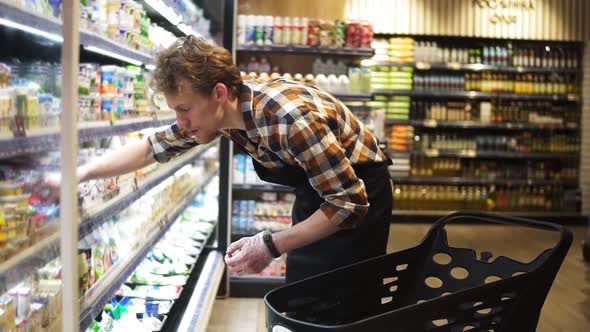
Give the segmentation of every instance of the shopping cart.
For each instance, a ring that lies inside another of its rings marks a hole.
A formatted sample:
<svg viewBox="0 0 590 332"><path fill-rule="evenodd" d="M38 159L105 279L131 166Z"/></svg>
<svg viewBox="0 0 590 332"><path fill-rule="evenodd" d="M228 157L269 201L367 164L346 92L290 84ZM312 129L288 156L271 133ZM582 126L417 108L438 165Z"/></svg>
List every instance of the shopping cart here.
<svg viewBox="0 0 590 332"><path fill-rule="evenodd" d="M571 244L572 236L570 231L562 226L545 222L481 212L461 212L451 214L438 220L418 246L351 265L273 290L265 296L267 327L269 331L277 332L288 331L336 331L405 332L418 331L441 332L469 331L522 332L535 331L541 310L547 294ZM522 263L503 256L491 261L492 254L484 251L478 260L474 250L448 247L445 225L451 221L464 222L489 222L542 228L560 232L560 238L556 246L546 250L528 264Z"/></svg>

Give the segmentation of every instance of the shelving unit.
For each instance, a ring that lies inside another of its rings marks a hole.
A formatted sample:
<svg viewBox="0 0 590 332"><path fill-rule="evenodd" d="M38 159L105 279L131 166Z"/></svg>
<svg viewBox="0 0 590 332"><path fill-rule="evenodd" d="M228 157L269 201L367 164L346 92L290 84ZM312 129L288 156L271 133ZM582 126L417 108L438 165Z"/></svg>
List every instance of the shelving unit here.
<svg viewBox="0 0 590 332"><path fill-rule="evenodd" d="M393 183L398 184L434 185L492 185L511 186L534 185L546 186L547 185L561 185L571 187L577 186L577 181L573 180L539 180L517 179L496 179L492 180L461 177L440 177L410 176L402 177L392 176Z"/></svg>
<svg viewBox="0 0 590 332"><path fill-rule="evenodd" d="M375 90L371 93L374 95L393 96L406 96L418 98L437 98L481 100L495 99L531 101L545 101L568 102L580 102L580 96L573 94L528 94L506 93L491 93L471 91L440 91L434 90L430 91L426 90L422 91L394 90Z"/></svg>
<svg viewBox="0 0 590 332"><path fill-rule="evenodd" d="M95 31L80 26L80 4L66 0L60 10L64 20L44 16L29 8L32 4L17 5L18 1L0 0L0 29L14 41L35 43L31 48L49 46L50 52L23 51L24 47L11 49L10 44L3 56L22 57L27 61L39 61L61 53L61 66L51 64L59 78L59 93L46 92L52 96L60 98L63 111L60 115L59 127L29 129L19 137L11 134L2 118L3 133L0 137L0 158L3 162L18 161L21 156L28 156L61 149L62 185L60 204L61 221L49 220L45 226L34 229L44 234L30 239L32 246L15 252L10 258L0 263L0 291L4 292L26 281L42 267L59 257L61 286L59 292L62 314L58 321L64 322L58 329L84 331L100 313L154 246L170 228L177 218L195 198L212 180L222 175L221 168L210 160L202 167L208 170L179 201L172 204L139 234L134 248L106 272L86 293L76 297L80 281L75 277L79 268L80 241L126 209L143 196L172 176L187 176L182 169L203 156L210 158L212 150L221 144L220 139L198 147L142 176L135 174L134 183L110 199L102 204L85 210L81 216L76 213L78 201L77 182L74 176L77 164L78 142L98 144L99 140L143 130L171 125L175 121L175 117L157 118L145 117L111 121L78 122L76 117L79 100L77 94L81 79L78 70L79 62L90 62L105 65L123 62L153 70L155 53L139 51L118 40L106 38ZM227 244L224 239L227 228L221 219L212 231L208 234L196 263L190 267L191 283L183 297L191 298L190 313L183 304L173 307L178 321L190 320L187 330L193 328L192 319L206 323L225 268L223 257ZM170 23L162 26L178 36L194 33L193 29L182 22ZM156 8L147 8L148 3L165 3L159 0L137 0L145 6L152 23L167 18ZM223 24L220 34L227 28L231 29L231 24ZM224 4L219 2L220 12L223 16ZM204 12L200 11L196 14L201 19ZM220 179L220 192L225 187ZM143 85L136 85L134 89L141 89ZM57 55L51 61L59 61ZM216 210L220 206L210 206Z"/></svg>
<svg viewBox="0 0 590 332"><path fill-rule="evenodd" d="M370 48L327 48L304 46L270 45L266 46L248 45L239 45L236 49L237 52L252 53L275 53L298 54L323 55L357 56L362 57L370 57L374 55L374 50Z"/></svg>
<svg viewBox="0 0 590 332"><path fill-rule="evenodd" d="M0 18L3 19L2 25L36 34L55 42L61 43L63 40L62 33L63 27L62 22L54 18L44 17L27 9L17 7L3 0L0 3ZM91 31L80 31L79 41L82 46L89 51L113 57L119 60L129 62L136 65L147 64L152 64L152 55L143 53L94 33ZM6 20L11 22L7 24Z"/></svg>
<svg viewBox="0 0 590 332"><path fill-rule="evenodd" d="M312 72L312 62L315 58L326 59L324 58L337 59L347 64L352 63L358 64L361 59L373 56L375 51L371 48L330 48L288 45L237 45L236 52L242 59L254 56L264 57L273 61L283 62L284 67L289 67L288 63L301 62L297 70L290 72L293 74L297 72L306 73ZM235 297L250 296L261 297L268 291L284 283L284 278L256 278L246 277L240 278L230 277L230 294ZM283 194L294 192L294 188L269 184L232 184L230 205L237 197L241 199L253 200L265 193L282 194L277 196L277 200ZM369 102L374 99L373 93L366 91L348 91L344 90L334 91L328 91L331 95L344 102L350 101ZM230 232L232 241L237 241L240 237L255 235L242 232L242 230L235 230ZM352 111L370 111L368 106L349 106ZM231 159L234 151L228 153ZM230 212L233 206L229 205Z"/></svg>
<svg viewBox="0 0 590 332"><path fill-rule="evenodd" d="M4 291L21 282L26 277L47 263L60 255L59 237L59 226L50 229L51 234L31 247L21 252L4 263L0 264L0 291ZM195 152L173 165L169 166L166 170L158 172L150 177L137 191L123 195L119 198L115 198L113 202L97 209L97 213L85 219L80 223L78 231L80 240L90 233L110 217L118 214L156 185L173 174L190 161L195 159L209 147L215 145L212 144L207 147ZM217 175L217 172L212 172L204 177L204 181L198 186L194 190L192 197L208 184L213 177ZM164 215L162 220L169 220L173 221L176 218L168 218ZM180 213L185 208L179 208L176 214ZM187 199L183 204L185 206L191 201Z"/></svg>
<svg viewBox="0 0 590 332"><path fill-rule="evenodd" d="M0 158L7 158L25 154L29 154L36 153L58 148L60 143L60 131L57 127L36 131L29 132L27 137L17 137L0 140ZM147 128L154 127L159 127L173 124L175 119L153 120L140 119L138 120L122 120L116 125L111 126L107 121L97 121L97 123L81 123L78 130L79 141L83 142L93 140L111 137L117 135L121 135Z"/></svg>
<svg viewBox="0 0 590 332"><path fill-rule="evenodd" d="M503 197L505 190L511 190L512 195L529 195L553 203L557 194L565 211L555 212L500 212L509 214L566 223L587 222L588 217L572 210L578 207L581 152L573 145L580 142L572 138L581 136L581 95L576 93L558 94L545 94L461 91L463 85L481 83L474 89L507 90L528 84L529 91L544 91L545 83L556 84L565 91L581 91L581 43L568 43L438 36L405 36L399 45L407 45L409 37L414 39L411 62L395 61L364 60L363 64L378 73L376 82L379 86L401 82L408 83L409 90L375 89L371 91L375 100L383 104L391 118L385 121L386 131L391 128L389 139L392 150L385 151L395 161L391 171L393 183L400 192L422 193L442 200L434 209L444 210L443 194L467 189L492 191ZM431 222L451 211L418 211L397 209L394 199L394 221ZM533 62L533 52L516 62L517 50L528 50L536 46L534 57L549 57L542 53L552 51L550 59L560 68L549 66L521 66L524 61ZM416 169L424 171L444 171L449 162L453 165L452 174L470 174L467 176L411 176ZM478 149L437 149L433 141L449 146L476 139ZM469 118L475 120L484 119L482 101L490 106L490 121L446 121L441 119ZM482 179L474 176L479 172L486 178L490 174L512 174L505 178ZM519 171L538 174L539 181L531 175L513 178ZM506 147L493 141L508 140L515 148ZM494 202L494 210L506 210L502 203ZM549 123L526 122L522 119L541 119ZM502 171L502 161L511 166L510 170ZM459 204L458 198L452 198L448 206ZM546 152L522 152L517 150L542 150L546 148ZM567 172L567 179L555 178L562 172ZM558 152L551 152L548 144L554 144ZM443 60L418 61L429 57ZM410 204L419 204L423 198L418 198ZM397 35L381 35L380 38L391 38ZM404 96L410 99L383 98ZM436 48L430 52L419 47ZM384 45L379 54L386 54ZM503 47L509 51L497 53ZM393 75L401 70L405 75ZM487 168L486 163L492 163L492 168ZM530 209L524 202L523 210ZM479 61L483 63L466 64Z"/></svg>
<svg viewBox="0 0 590 332"><path fill-rule="evenodd" d="M578 123L552 124L520 123L514 122L492 122L488 123L472 121L447 121L425 120L387 120L385 125L407 125L416 127L431 128L467 129L480 130L480 129L520 131L525 130L543 131L550 130L578 130L579 128Z"/></svg>
<svg viewBox="0 0 590 332"><path fill-rule="evenodd" d="M408 152L390 151L385 151L392 157L426 156L431 158L438 157L476 158L489 159L559 159L575 159L579 158L579 152L515 152L493 151L460 150L448 150L428 149L426 150L416 150Z"/></svg>
<svg viewBox="0 0 590 332"><path fill-rule="evenodd" d="M416 62L409 63L379 60L367 60L362 64L370 67L377 66L410 67L417 70L425 71L429 70L438 71L480 72L483 71L490 72L513 73L552 73L575 74L579 74L581 70L573 68L555 68L512 66L500 66L477 64L445 63L438 63Z"/></svg>

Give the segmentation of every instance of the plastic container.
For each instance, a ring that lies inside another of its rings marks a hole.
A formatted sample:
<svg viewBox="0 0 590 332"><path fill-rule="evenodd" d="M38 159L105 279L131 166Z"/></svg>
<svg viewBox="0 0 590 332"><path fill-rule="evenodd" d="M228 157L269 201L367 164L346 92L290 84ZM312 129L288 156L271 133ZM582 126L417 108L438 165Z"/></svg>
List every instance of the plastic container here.
<svg viewBox="0 0 590 332"><path fill-rule="evenodd" d="M255 44L256 28L256 16L252 15L248 15L246 18L246 31L245 33L246 45L251 45Z"/></svg>
<svg viewBox="0 0 590 332"><path fill-rule="evenodd" d="M502 332L535 330L547 294L572 242L572 233L563 226L545 222L488 213L469 212L450 214L436 222L423 240L418 246L351 265L273 290L265 296L267 327L269 331L370 331L374 332L441 331L489 331ZM560 238L555 246L544 251L530 263L523 263L501 256L490 262L491 253L483 252L479 261L473 249L448 247L445 225L451 221L468 222L488 222L540 228L560 232Z"/></svg>
<svg viewBox="0 0 590 332"><path fill-rule="evenodd" d="M291 18L289 17L284 17L283 22L283 31L282 44L287 45L291 45L292 43L292 27Z"/></svg>
<svg viewBox="0 0 590 332"><path fill-rule="evenodd" d="M273 43L277 45L281 45L284 44L283 33L284 35L284 28L283 21L282 17L278 16L274 18Z"/></svg>
<svg viewBox="0 0 590 332"><path fill-rule="evenodd" d="M265 16L264 19L264 45L268 46L273 44L274 22L273 17L271 16Z"/></svg>
<svg viewBox="0 0 590 332"><path fill-rule="evenodd" d="M238 34L237 41L238 45L245 45L246 43L246 23L247 19L246 15L238 15Z"/></svg>

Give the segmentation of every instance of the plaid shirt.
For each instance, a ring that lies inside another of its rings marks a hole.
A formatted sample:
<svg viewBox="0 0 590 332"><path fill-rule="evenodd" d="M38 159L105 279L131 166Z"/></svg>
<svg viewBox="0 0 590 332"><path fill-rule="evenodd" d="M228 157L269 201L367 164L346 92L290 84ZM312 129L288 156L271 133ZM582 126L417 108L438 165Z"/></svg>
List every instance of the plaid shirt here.
<svg viewBox="0 0 590 332"><path fill-rule="evenodd" d="M364 182L356 177L352 165L388 161L387 157L378 147L376 140L341 101L313 86L280 79L264 83L257 80L248 78L241 89L238 99L238 106L242 112L247 130L223 130L219 133L242 147L263 166L271 170L279 168L285 164L302 167L308 176L311 185L325 201L320 208L333 223L345 228L354 227L357 221L365 215L369 206ZM175 124L164 131L158 132L148 138L153 151L154 158L160 162L165 162L197 145L195 141L188 137Z"/></svg>

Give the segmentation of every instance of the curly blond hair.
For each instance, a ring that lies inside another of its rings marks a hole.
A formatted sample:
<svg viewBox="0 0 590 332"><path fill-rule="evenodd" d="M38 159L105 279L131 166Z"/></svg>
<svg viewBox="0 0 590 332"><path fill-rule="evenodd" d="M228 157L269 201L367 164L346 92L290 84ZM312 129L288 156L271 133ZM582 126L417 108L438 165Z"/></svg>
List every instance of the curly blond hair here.
<svg viewBox="0 0 590 332"><path fill-rule="evenodd" d="M231 95L236 97L240 88L243 84L239 70L233 62L230 52L223 47L215 47L202 38L189 35L189 36L177 39L172 45L158 54L156 61L156 68L152 74L151 88L157 93L174 94L179 92L178 79L186 79L191 85L193 92L208 96L217 83L223 83L228 89Z"/></svg>

